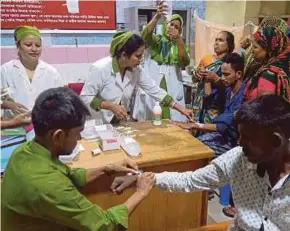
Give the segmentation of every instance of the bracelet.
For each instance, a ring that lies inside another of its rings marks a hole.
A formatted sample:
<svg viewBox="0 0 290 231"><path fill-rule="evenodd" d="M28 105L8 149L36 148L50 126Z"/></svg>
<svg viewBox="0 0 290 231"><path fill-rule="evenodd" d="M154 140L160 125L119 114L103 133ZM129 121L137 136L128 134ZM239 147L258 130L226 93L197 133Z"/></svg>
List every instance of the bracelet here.
<svg viewBox="0 0 290 231"><path fill-rule="evenodd" d="M174 108L174 107L176 103L175 100L170 107L173 108Z"/></svg>

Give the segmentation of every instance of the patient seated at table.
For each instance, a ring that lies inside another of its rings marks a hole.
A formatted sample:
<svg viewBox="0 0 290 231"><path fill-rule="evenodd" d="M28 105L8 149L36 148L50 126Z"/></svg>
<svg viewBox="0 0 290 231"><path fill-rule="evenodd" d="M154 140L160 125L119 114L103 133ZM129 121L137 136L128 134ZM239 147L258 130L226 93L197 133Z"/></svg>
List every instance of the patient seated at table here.
<svg viewBox="0 0 290 231"><path fill-rule="evenodd" d="M207 123L203 124L199 123L183 123L177 122L176 124L185 129L193 129L193 130L205 132L206 133L197 137L197 138L212 149L214 150L216 155L220 155L224 153L232 148L236 146L238 135L237 126L233 122L233 118L234 114L241 106L243 99L243 94L245 86L243 79L244 60L236 53L229 53L224 58L224 62L221 67L222 77L221 81L222 81L226 88L225 93L225 99L226 99L224 111L213 120L213 123Z"/></svg>
<svg viewBox="0 0 290 231"><path fill-rule="evenodd" d="M35 132L35 139L23 144L14 151L7 166L2 183L1 222L1 229L9 231L28 231L32 230L45 231L56 231L68 228L81 231L89 230L94 231L106 230L111 231L128 229L128 216L133 210L148 194L152 188L153 182L153 176L138 176L136 192L126 201L105 211L98 206L93 204L80 193L79 189L103 175L118 172L137 174L137 164L127 159L121 162L87 170L80 168L70 168L58 160L59 155L69 155L76 146L78 141L81 137L80 133L83 129L86 118L89 114L87 107L73 91L67 88L60 87L47 90L40 94L36 100L32 113L32 119Z"/></svg>

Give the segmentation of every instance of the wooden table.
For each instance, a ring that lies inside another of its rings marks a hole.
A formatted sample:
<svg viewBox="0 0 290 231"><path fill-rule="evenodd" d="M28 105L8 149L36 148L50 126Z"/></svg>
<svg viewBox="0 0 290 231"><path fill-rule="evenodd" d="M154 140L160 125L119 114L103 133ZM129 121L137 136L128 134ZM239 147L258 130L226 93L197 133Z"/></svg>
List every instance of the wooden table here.
<svg viewBox="0 0 290 231"><path fill-rule="evenodd" d="M130 128L138 130L135 138L141 146L142 154L139 158L134 158L140 168L144 171L158 172L169 171L191 171L202 167L208 164L210 158L213 157L213 151L180 128L164 122L162 126L153 126L151 122L129 123ZM199 227L206 224L207 214L207 192L199 192L188 194L163 192L157 188L154 188L149 195L137 208L130 216L129 225L129 231L180 231ZM114 195L110 190L110 183L113 181L108 176L104 176L94 183L87 186L83 192L89 200L105 209L124 202L135 190L135 188L129 188L121 195ZM97 156L92 156L90 151L99 146L95 143L82 140L81 144L85 147L85 151L81 152L75 161L70 166L74 167L93 168L125 159L126 155L123 150L109 151L103 153Z"/></svg>

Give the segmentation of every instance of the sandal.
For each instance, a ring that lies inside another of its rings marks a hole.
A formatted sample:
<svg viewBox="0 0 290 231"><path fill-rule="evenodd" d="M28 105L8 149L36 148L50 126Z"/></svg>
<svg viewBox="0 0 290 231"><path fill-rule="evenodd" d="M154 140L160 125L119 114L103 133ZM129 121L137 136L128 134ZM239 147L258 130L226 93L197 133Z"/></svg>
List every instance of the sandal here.
<svg viewBox="0 0 290 231"><path fill-rule="evenodd" d="M226 217L227 216L233 218L235 217L236 211L235 207L229 206L224 208L223 207L222 211Z"/></svg>

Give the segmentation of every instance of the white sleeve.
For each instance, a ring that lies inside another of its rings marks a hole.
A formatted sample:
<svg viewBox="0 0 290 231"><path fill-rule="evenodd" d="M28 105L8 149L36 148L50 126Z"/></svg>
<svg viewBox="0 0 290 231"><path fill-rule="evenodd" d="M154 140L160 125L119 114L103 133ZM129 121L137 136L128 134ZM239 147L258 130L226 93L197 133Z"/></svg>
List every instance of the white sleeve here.
<svg viewBox="0 0 290 231"><path fill-rule="evenodd" d="M162 101L168 93L163 89L162 89L145 73L144 69L140 67L140 68L137 69L136 72L139 76L139 83L138 83L141 89L145 91L147 94L153 98L158 101Z"/></svg>
<svg viewBox="0 0 290 231"><path fill-rule="evenodd" d="M56 69L54 69L55 81L55 87L63 87L65 83L64 84L64 80Z"/></svg>
<svg viewBox="0 0 290 231"><path fill-rule="evenodd" d="M1 89L8 88L9 87L7 81L7 75L5 75L5 67L4 69L1 65L0 69L1 73Z"/></svg>
<svg viewBox="0 0 290 231"><path fill-rule="evenodd" d="M81 98L85 103L86 105L90 106L90 104L95 96L98 96L99 93L103 87L103 77L102 79L103 74L102 70L98 67L96 66L92 66L90 69L88 76L85 81L81 94Z"/></svg>
<svg viewBox="0 0 290 231"><path fill-rule="evenodd" d="M230 183L230 179L231 173L234 169L234 164L239 158L240 153L239 149L235 148L231 150L212 161L212 163L205 167L199 169L195 171L190 171L182 173L174 172L166 172L155 174L156 186L163 190L174 192L186 192L199 191L219 188L225 185Z"/></svg>

